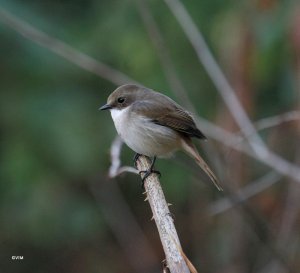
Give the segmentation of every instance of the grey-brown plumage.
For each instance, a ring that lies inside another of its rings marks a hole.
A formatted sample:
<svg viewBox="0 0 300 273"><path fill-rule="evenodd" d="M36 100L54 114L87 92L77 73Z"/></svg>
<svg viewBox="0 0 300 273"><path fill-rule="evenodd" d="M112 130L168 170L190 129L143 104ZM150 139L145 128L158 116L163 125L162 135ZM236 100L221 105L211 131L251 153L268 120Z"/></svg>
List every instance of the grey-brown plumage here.
<svg viewBox="0 0 300 273"><path fill-rule="evenodd" d="M137 153L152 157L159 156L163 157L168 156L180 148L196 160L196 162L206 173L219 190L222 190L214 174L199 154L191 139L193 137L201 139L207 139L197 127L190 113L185 110L173 100L162 94L138 85L129 84L118 87L108 98L107 104L99 109L110 109L117 131L127 145Z"/></svg>

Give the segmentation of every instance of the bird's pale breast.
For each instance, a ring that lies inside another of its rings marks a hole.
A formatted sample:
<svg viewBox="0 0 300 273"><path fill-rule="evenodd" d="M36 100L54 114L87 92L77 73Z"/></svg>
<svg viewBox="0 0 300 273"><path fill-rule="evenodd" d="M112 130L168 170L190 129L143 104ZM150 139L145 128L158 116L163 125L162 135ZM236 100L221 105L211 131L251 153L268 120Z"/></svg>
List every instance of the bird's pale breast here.
<svg viewBox="0 0 300 273"><path fill-rule="evenodd" d="M117 109L112 109L111 113L116 129L118 133L124 141L131 149L137 153L142 154L148 156L169 156L176 150L180 147L180 138L177 132L167 127L155 124L149 119L139 114L130 111L130 107L121 110Z"/></svg>

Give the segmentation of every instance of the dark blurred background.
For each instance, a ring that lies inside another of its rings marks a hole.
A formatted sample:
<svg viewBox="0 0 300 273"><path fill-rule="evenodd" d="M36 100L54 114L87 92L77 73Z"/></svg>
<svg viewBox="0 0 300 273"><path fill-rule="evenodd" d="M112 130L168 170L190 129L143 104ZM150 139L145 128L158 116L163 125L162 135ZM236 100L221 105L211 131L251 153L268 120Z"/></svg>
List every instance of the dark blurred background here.
<svg viewBox="0 0 300 273"><path fill-rule="evenodd" d="M94 66L95 74L75 64L81 57L75 54L67 59L56 52L58 45L51 39L56 39L126 75L137 82L166 94L218 127L240 136L240 130L174 16L164 1L28 0L1 0L0 33L0 128L1 132L0 235L0 271L8 273L32 272L161 272L164 255L149 205L144 201L139 176L126 173L114 179L107 179L110 162L109 150L116 132L109 114L97 111L112 91L127 79L116 76L113 70L106 74ZM180 154L170 160L158 160L156 167L162 172L161 182L172 211L184 251L200 272L238 273L253 272L267 273L298 272L300 266L299 219L300 193L299 183L269 166L224 144L229 137L220 133L218 141L200 119L199 126L211 140L198 146L224 185L224 193L217 191L186 156ZM299 135L300 37L300 1L259 0L251 1L197 1L185 0L185 7L206 40L210 49L265 143L271 150L299 167L300 158ZM21 26L26 24L53 37L40 43L38 35L26 35ZM123 165L132 165L133 152L125 146L122 153ZM232 146L246 146L247 140L240 140ZM23 256L23 260L12 260L15 255ZM193 109L187 102L187 97L192 101Z"/></svg>

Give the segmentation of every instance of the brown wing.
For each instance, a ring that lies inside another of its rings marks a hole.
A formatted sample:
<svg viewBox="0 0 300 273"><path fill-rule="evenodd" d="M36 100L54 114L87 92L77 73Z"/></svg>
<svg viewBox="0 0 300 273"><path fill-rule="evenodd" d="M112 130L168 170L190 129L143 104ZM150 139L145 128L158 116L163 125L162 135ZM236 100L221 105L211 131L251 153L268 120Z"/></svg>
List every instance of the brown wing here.
<svg viewBox="0 0 300 273"><path fill-rule="evenodd" d="M183 109L171 99L157 92L160 96L154 100L152 99L147 99L137 102L132 105L132 110L137 113L145 116L150 118L152 122L159 125L168 127L174 130L190 137L195 137L201 139L206 139L203 133L197 128L195 123L193 119L189 113Z"/></svg>

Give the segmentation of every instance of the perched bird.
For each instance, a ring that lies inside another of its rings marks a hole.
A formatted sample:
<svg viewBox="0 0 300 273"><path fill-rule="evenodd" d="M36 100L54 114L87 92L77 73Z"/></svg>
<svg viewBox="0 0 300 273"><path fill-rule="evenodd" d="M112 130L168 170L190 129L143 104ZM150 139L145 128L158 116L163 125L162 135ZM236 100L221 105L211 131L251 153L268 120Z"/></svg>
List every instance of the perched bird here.
<svg viewBox="0 0 300 273"><path fill-rule="evenodd" d="M191 115L183 108L170 98L160 93L144 87L133 84L127 84L119 87L109 95L107 103L101 107L100 110L105 110L109 109L117 131L123 140L131 149L137 153L136 158L140 155L144 155L153 158L150 169L146 171L144 178L154 171L153 169L156 157L168 157L173 154L176 150L182 149L195 160L195 161L209 177L216 187L220 190L222 190L215 175L214 174L199 154L191 139L193 137L200 139L207 139L204 135L197 127Z"/></svg>

